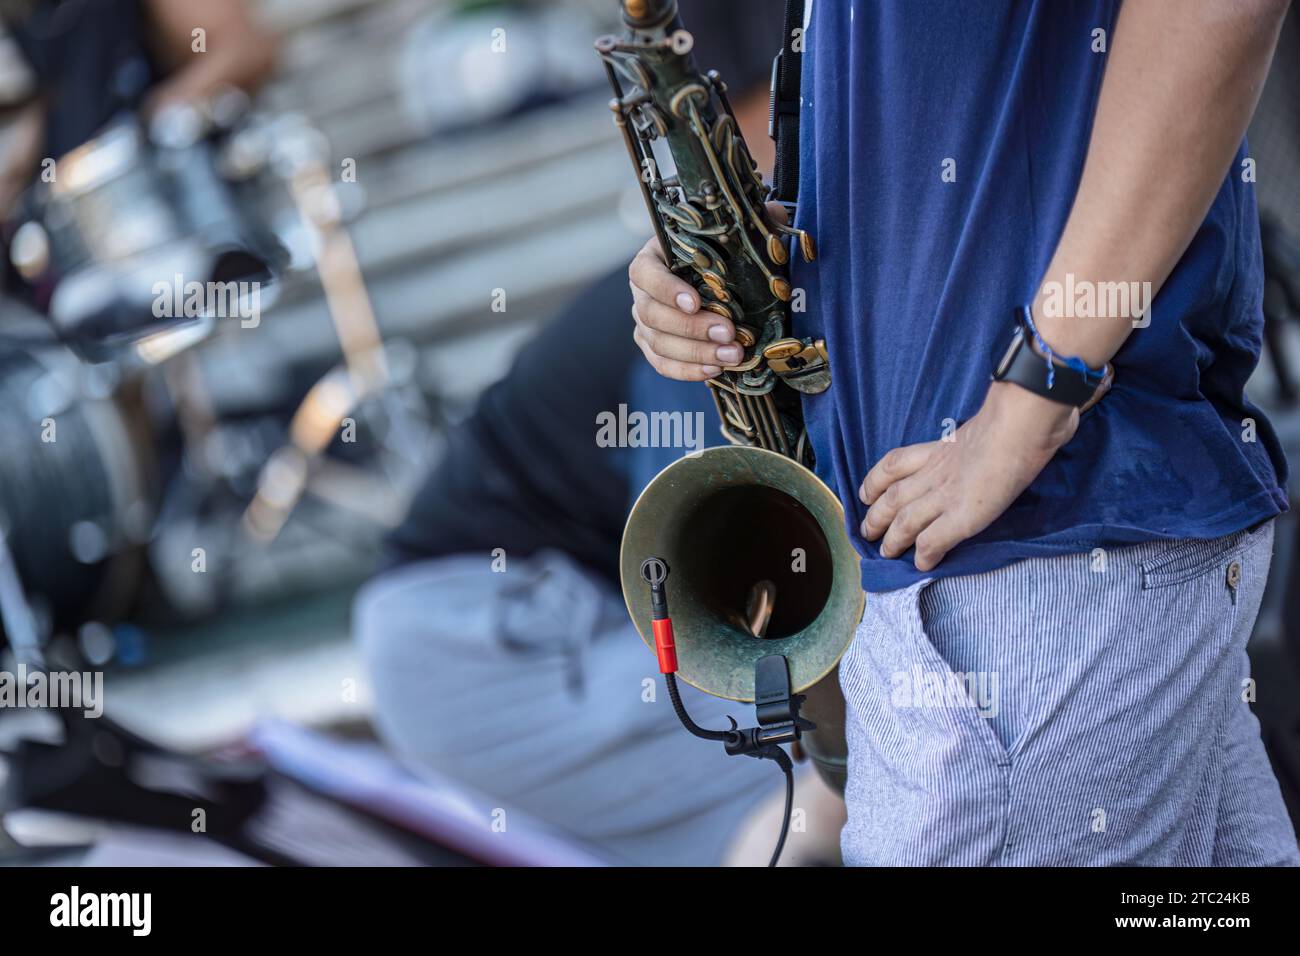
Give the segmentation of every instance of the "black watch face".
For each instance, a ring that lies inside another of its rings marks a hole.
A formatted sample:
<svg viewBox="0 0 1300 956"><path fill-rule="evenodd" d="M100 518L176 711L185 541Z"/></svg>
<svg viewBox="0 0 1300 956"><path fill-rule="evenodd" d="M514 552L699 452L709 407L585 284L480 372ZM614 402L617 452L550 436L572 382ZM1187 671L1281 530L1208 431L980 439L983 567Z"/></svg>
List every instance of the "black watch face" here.
<svg viewBox="0 0 1300 956"><path fill-rule="evenodd" d="M994 378L1000 380L1006 376L1017 353L1022 346L1024 341L1023 329L1018 328L1001 360L994 371Z"/></svg>

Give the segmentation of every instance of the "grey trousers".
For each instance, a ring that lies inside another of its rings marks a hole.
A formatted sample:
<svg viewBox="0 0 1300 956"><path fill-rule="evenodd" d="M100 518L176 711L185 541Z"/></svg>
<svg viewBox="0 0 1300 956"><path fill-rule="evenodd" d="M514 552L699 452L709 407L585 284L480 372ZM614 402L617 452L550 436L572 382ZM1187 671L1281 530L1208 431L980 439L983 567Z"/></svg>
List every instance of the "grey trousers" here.
<svg viewBox="0 0 1300 956"><path fill-rule="evenodd" d="M864 865L1135 865L1238 866L1298 864L1296 840L1248 703L1253 692L1245 650L1260 604L1272 553L1273 524L1214 540L1152 543L1101 553L1028 560L988 574L938 579L894 592L868 595L865 617L840 669L848 709L849 779L842 845L846 863Z"/></svg>
<svg viewBox="0 0 1300 956"><path fill-rule="evenodd" d="M601 847L621 861L644 865L711 865L719 862L740 821L766 796L782 787L781 775L769 762L726 756L720 745L690 737L675 717L654 656L631 627L620 595L557 552L509 560L504 571L494 571L490 555L463 555L405 567L379 577L364 588L354 607L354 630L374 686L377 729L383 739L414 771L426 766ZM727 712L743 720L745 706L706 696L683 684L682 699L697 723L725 728ZM491 824L493 807L482 807L485 826Z"/></svg>

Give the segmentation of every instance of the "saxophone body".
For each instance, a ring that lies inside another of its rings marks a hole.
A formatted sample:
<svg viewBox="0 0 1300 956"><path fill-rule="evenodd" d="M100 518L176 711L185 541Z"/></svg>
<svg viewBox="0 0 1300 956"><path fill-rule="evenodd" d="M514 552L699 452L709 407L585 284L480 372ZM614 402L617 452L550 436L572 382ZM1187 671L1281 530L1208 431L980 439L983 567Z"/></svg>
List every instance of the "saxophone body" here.
<svg viewBox="0 0 1300 956"><path fill-rule="evenodd" d="M722 77L698 70L675 0L620 0L625 32L596 41L614 96L609 105L626 147L667 266L698 290L702 309L732 320L744 358L708 382L728 445L711 448L671 464L644 490L627 518L620 561L624 596L633 621L647 645L654 648L649 597L638 574L642 561L655 554L674 566L674 623L681 678L709 694L740 701L753 701L755 661L773 652L786 655L794 691L806 694L804 715L818 725L801 743L826 780L842 791L846 761L843 704L836 669L863 613L857 554L847 539L841 503L811 469L816 465L802 415L802 395L822 392L832 384L825 342L792 335L789 264L792 253L812 262L817 252L813 237L768 214L765 185L737 124Z"/></svg>
<svg viewBox="0 0 1300 956"><path fill-rule="evenodd" d="M694 40L682 24L675 0L623 0L625 37L603 37L597 44L616 97L609 104L623 135L655 230L670 268L695 286L701 297L702 309L731 319L745 357L709 383L729 442L766 448L811 467L814 461L802 425L799 394L820 392L830 386L830 374L824 343L790 336L790 304L793 294L787 271L791 244L810 262L817 254L812 236L771 218L764 201L767 190L741 134L723 82L716 72L700 73L692 54Z"/></svg>

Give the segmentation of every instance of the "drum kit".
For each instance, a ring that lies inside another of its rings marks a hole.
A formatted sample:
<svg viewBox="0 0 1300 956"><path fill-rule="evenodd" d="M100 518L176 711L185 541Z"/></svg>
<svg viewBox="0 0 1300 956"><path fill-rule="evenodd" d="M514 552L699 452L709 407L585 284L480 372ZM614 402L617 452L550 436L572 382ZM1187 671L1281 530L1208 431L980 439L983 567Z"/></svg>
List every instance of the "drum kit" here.
<svg viewBox="0 0 1300 956"><path fill-rule="evenodd" d="M187 358L232 325L255 326L287 280L314 272L322 285L343 360L308 390L230 521L240 548L264 547L277 537L304 493L314 469L347 424L401 443L404 458L428 437L408 395L394 401L393 364L379 331L329 170L329 143L303 117L256 111L244 93L232 89L199 104L166 108L147 123L134 114L120 114L93 139L45 167L12 212L6 229L12 269L25 281L28 303L7 299L0 323L0 399L8 410L0 424L0 616L11 651L33 667L42 665L42 649L57 633L74 634L86 621L112 620L137 596L169 519L149 416L141 413L148 388L165 390L184 459L202 455L189 445L195 388ZM195 610L167 593L167 576L154 571L153 580L172 609ZM201 512L203 492L190 488L187 508Z"/></svg>
<svg viewBox="0 0 1300 956"><path fill-rule="evenodd" d="M175 537L176 511L211 514L217 495L230 533L216 565L237 566L251 549L266 549L282 531L344 426L379 436L374 471L391 480L390 451L413 471L424 466L412 449L427 447L428 435L398 348L383 343L332 177L328 142L303 117L256 111L243 93L231 89L198 105L167 108L148 122L122 113L88 142L44 168L11 212L6 228L11 265L25 283L25 303L6 297L0 325L0 559L0 645L17 671L31 674L107 664L120 649L102 646L107 626L149 592L180 616L212 609L211 601L188 601L157 565L163 542ZM255 327L286 281L314 273L321 285L342 358L303 397L278 438L279 450L252 465L253 480L242 501L192 475L205 450L194 358L200 347L235 326ZM146 800L155 816L171 809L129 783L125 770L134 758L103 762L102 751L170 757L106 719L87 721L79 712L59 711L65 743L55 748L25 742L7 763L8 785L0 807L47 806L99 814L107 803L126 808ZM159 427L144 408L161 387L183 464L164 479ZM260 802L260 783L215 770L210 777L238 796L235 823ZM116 805L102 794L122 791Z"/></svg>

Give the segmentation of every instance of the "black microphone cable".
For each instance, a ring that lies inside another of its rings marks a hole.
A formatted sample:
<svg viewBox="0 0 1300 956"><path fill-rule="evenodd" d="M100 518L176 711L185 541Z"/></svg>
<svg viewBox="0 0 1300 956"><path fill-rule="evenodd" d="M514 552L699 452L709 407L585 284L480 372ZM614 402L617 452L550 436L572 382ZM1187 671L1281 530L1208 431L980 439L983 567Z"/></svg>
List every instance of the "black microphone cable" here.
<svg viewBox="0 0 1300 956"><path fill-rule="evenodd" d="M777 763L785 777L785 799L783 816L778 840L767 866L775 867L780 859L788 834L792 815L794 790L793 763L788 754L778 746L773 744L749 753L749 756L770 759ZM664 674L670 698L677 716L687 730L699 738L724 742L732 746L739 746L744 739L733 717L727 716L732 726L728 731L709 730L700 726L689 716L681 699L674 672Z"/></svg>
<svg viewBox="0 0 1300 956"><path fill-rule="evenodd" d="M710 730L699 725L691 718L681 699L676 677L677 665L676 650L664 583L669 572L668 564L659 558L650 558L643 562L640 571L642 578L650 585L652 598L652 628L658 660L676 716L688 732L701 739L723 742L731 755L742 754L776 762L785 776L786 792L783 816L779 839L767 866L776 867L787 839L792 814L794 787L793 764L788 754L776 744L757 742L754 731L741 732L734 718L727 716L731 726L729 730Z"/></svg>

